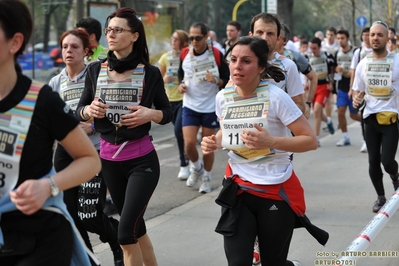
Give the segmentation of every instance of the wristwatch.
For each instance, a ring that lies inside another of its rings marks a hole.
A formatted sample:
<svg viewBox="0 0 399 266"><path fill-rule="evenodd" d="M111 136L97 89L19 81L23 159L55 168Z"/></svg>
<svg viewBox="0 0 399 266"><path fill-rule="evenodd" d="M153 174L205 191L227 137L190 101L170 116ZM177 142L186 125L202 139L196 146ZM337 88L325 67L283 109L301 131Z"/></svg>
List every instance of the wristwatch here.
<svg viewBox="0 0 399 266"><path fill-rule="evenodd" d="M310 108L312 103L310 102L306 102L306 103L309 107Z"/></svg>
<svg viewBox="0 0 399 266"><path fill-rule="evenodd" d="M56 197L59 193L59 189L57 185L51 175L48 179L49 185L50 183L51 195L52 197Z"/></svg>

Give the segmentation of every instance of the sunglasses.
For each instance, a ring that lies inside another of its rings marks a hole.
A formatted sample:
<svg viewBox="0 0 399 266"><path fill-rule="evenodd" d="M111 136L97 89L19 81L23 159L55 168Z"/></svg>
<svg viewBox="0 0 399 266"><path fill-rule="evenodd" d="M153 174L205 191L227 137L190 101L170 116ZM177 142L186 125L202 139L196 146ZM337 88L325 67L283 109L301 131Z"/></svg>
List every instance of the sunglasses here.
<svg viewBox="0 0 399 266"><path fill-rule="evenodd" d="M205 36L194 36L196 37L191 36L187 39L191 42L194 40L197 42L201 41L204 37Z"/></svg>
<svg viewBox="0 0 399 266"><path fill-rule="evenodd" d="M382 25L386 28L389 29L389 28L388 24L382 21L376 21L371 25L373 26L378 24Z"/></svg>

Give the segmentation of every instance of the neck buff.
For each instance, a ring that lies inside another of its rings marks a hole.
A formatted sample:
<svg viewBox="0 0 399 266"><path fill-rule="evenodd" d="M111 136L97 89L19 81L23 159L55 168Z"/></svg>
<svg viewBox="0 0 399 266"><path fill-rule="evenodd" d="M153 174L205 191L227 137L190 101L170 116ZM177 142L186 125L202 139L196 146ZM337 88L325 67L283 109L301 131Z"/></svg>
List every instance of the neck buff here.
<svg viewBox="0 0 399 266"><path fill-rule="evenodd" d="M128 56L122 59L119 59L115 56L113 51L109 51L108 54L107 59L110 72L114 70L119 73L123 73L124 71L129 70L135 69L140 62L140 59L138 54L134 49Z"/></svg>

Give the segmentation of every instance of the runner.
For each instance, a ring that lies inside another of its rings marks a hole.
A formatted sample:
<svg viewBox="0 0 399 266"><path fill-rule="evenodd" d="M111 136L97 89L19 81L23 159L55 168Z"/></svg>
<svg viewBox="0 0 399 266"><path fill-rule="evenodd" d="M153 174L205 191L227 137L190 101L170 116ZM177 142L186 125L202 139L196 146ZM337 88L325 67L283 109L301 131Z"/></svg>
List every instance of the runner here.
<svg viewBox="0 0 399 266"><path fill-rule="evenodd" d="M372 53L366 56L359 64L356 69L356 74L353 86L355 94L353 104L356 109L365 97L366 104L363 116L365 124L365 134L368 151L369 169L369 173L372 183L377 194L377 200L373 203L372 212L378 212L386 202L381 164L384 166L384 170L389 174L395 191L399 188L398 171L398 164L395 159L398 143L398 103L397 96L399 92L399 55L389 53L386 48L388 40L388 26L385 22L379 21L375 21L370 29L370 41Z"/></svg>
<svg viewBox="0 0 399 266"><path fill-rule="evenodd" d="M239 40L241 32L241 24L237 21L231 21L227 23L226 30L227 40L225 40L223 47L225 50L225 57L227 62L231 61L230 60L230 54L229 50L232 45L233 45Z"/></svg>
<svg viewBox="0 0 399 266"><path fill-rule="evenodd" d="M315 71L317 75L318 79L318 83L315 95L312 103L313 107L314 115L314 129L318 139L319 139L321 121L326 122L329 130L330 134L334 134L335 130L332 122L331 117L324 117L323 110L333 89L333 76L336 65L333 55L326 52L321 52L321 41L317 38L313 38L309 44L312 54L309 58L310 63L312 67ZM320 141L319 144L320 147Z"/></svg>
<svg viewBox="0 0 399 266"><path fill-rule="evenodd" d="M188 35L185 31L177 29L172 35L171 40L171 50L162 55L158 62L158 67L163 77L164 82L167 95L173 110L173 117L172 122L174 126L174 133L176 138L179 151L180 165L180 169L177 178L180 180L186 180L190 174L190 168L188 158L184 151L184 141L182 129L182 111L183 95L178 90L178 83L179 85L177 74L179 67L181 50L188 46Z"/></svg>
<svg viewBox="0 0 399 266"><path fill-rule="evenodd" d="M340 128L342 132L342 138L335 144L338 146L346 146L351 144L347 128L346 111L347 107L349 107L350 116L353 120L361 122L361 117L357 110L353 108L351 96L349 93L350 89L351 69L350 71L351 60L352 62L354 48L349 45L349 31L342 29L337 31L337 38L340 48L335 55L335 59L337 63L335 70L338 75L337 107L338 109L338 120Z"/></svg>
<svg viewBox="0 0 399 266"><path fill-rule="evenodd" d="M0 194L0 265L47 265L68 266L72 265L89 266L90 262L84 244L63 201L63 191L77 186L93 177L102 168L95 149L75 118L71 110L49 86L24 76L16 59L22 54L33 33L33 19L26 4L17 0L1 0L0 5L0 71L3 78L0 81L0 121L1 145L0 159L2 163ZM72 163L60 172L55 172L53 165L53 146L55 141L59 141L74 159ZM97 259L89 251L97 263Z"/></svg>
<svg viewBox="0 0 399 266"><path fill-rule="evenodd" d="M181 61L178 73L180 82L178 89L180 93L184 93L183 100L182 121L185 146L185 151L191 163L191 172L186 182L187 187L194 187L200 179L202 182L199 189L199 193L209 193L212 189L210 184L212 167L214 162L214 154L203 155L203 160L200 160L197 148L197 133L201 125L202 129L202 137L212 135L219 126L215 112L215 95L218 93L219 89L224 87L229 78L229 72L227 64L223 57L222 53L211 45L211 41L209 37L209 28L203 23L197 22L191 25L189 33L190 47L183 48L180 58Z"/></svg>
<svg viewBox="0 0 399 266"><path fill-rule="evenodd" d="M100 154L102 165L102 173L120 217L120 221L118 229L118 241L122 248L124 256L124 262L125 266L138 265L158 265L151 240L148 235L144 217L145 211L158 183L160 175L159 159L149 133L152 122L163 124L169 123L172 119L172 109L166 95L162 78L158 68L150 64L147 44L144 27L135 10L127 7L122 7L110 14L106 21L107 26L104 30L108 42L109 50L106 60L94 62L89 65L84 89L75 114L83 121L94 119L95 131L100 132Z"/></svg>
<svg viewBox="0 0 399 266"><path fill-rule="evenodd" d="M119 221L106 215L103 211L105 203L106 193L106 186L101 171L89 181L67 190L64 193L64 201L78 229L88 248L92 250L92 246L87 232L98 234L102 243L108 243L113 253L115 266L123 266L123 255L117 239ZM75 111L83 89L87 70L85 63L85 58L92 55L92 50L93 46L91 46L88 33L82 28L77 28L63 33L60 39L60 46L66 67L62 70L60 74L54 77L50 80L49 85L54 91L58 92L71 109ZM62 170L72 163L73 159L67 152L62 145L58 142L54 156L54 166L57 172ZM100 147L100 134L95 131L94 124L81 122L80 126L88 135L92 143L98 152Z"/></svg>
<svg viewBox="0 0 399 266"><path fill-rule="evenodd" d="M329 239L327 233L306 222L304 195L303 190L293 170L288 150L292 152L303 152L317 148L317 140L313 131L299 109L285 92L267 80L262 80L263 72L275 78L277 82L285 77L281 69L268 63L269 52L265 40L253 37L244 37L233 46L230 66L232 81L216 96L216 110L221 123L221 129L214 135L203 138L201 145L204 154L208 154L223 147L230 150L224 186L217 200L222 206L222 215L215 231L223 235L225 251L229 265L251 265L254 238L258 235L261 254L267 265L280 266L301 266L299 261L287 261L288 252L296 220L308 229L312 228L318 232L316 237L322 245ZM287 127L294 132L295 137L287 136ZM253 125L242 130L241 123ZM280 195L281 190L285 190L284 197ZM247 113L248 108L256 111Z"/></svg>

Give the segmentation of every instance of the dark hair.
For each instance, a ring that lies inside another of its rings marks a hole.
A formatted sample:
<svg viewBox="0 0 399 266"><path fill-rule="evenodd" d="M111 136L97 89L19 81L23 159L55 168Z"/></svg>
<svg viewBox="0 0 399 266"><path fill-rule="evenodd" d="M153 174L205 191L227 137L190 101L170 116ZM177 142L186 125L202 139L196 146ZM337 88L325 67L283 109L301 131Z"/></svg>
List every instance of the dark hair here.
<svg viewBox="0 0 399 266"><path fill-rule="evenodd" d="M127 7L123 7L118 9L107 17L105 27L106 29L110 20L115 17L126 19L130 28L132 32L138 32L139 36L133 47L133 49L137 51L141 61L145 65L149 65L149 53L143 24L137 15L136 11L132 8Z"/></svg>
<svg viewBox="0 0 399 266"><path fill-rule="evenodd" d="M231 21L226 24L229 25L233 26L239 31L241 31L242 28L240 23L237 21Z"/></svg>
<svg viewBox="0 0 399 266"><path fill-rule="evenodd" d="M390 32L391 30L396 36L396 32L395 28L391 27L389 27Z"/></svg>
<svg viewBox="0 0 399 266"><path fill-rule="evenodd" d="M282 23L281 24L281 28L283 32L282 36L283 40L286 40L290 38L290 30L288 26L286 24Z"/></svg>
<svg viewBox="0 0 399 266"><path fill-rule="evenodd" d="M337 33L337 31L335 27L330 27L326 30L332 32L334 33L335 36Z"/></svg>
<svg viewBox="0 0 399 266"><path fill-rule="evenodd" d="M15 54L16 69L20 71L20 67L16 60L18 56L22 54L27 44L30 39L33 29L33 21L30 13L28 8L25 3L19 0L2 0L0 3L0 26L4 32L6 38L11 40L16 33L20 33L24 36L23 42L19 50Z"/></svg>
<svg viewBox="0 0 399 266"><path fill-rule="evenodd" d="M83 18L79 20L76 24L76 27L80 27L85 29L89 35L93 34L94 33L96 37L97 42L99 42L101 38L102 35L102 31L101 24L97 19L90 17L86 17L88 18Z"/></svg>
<svg viewBox="0 0 399 266"><path fill-rule="evenodd" d="M320 48L321 46L321 40L318 38L315 37L311 39L310 42L310 43L317 44Z"/></svg>
<svg viewBox="0 0 399 266"><path fill-rule="evenodd" d="M254 36L245 36L240 39L231 47L231 51L238 45L248 46L253 53L255 54L258 59L258 67L265 67L265 71L261 75L262 78L268 79L273 78L277 83L285 79L285 76L282 69L278 67L272 65L268 63L269 49L266 41L258 37Z"/></svg>
<svg viewBox="0 0 399 266"><path fill-rule="evenodd" d="M362 29L360 36L360 40L363 41L363 36L362 38L363 33L369 33L370 31L370 27L366 27Z"/></svg>
<svg viewBox="0 0 399 266"><path fill-rule="evenodd" d="M394 37L390 38L389 39L393 45L396 45L397 41Z"/></svg>
<svg viewBox="0 0 399 266"><path fill-rule="evenodd" d="M254 35L254 25L256 21L260 20L260 19L266 23L275 23L277 26L277 38L280 34L281 29L281 25L276 15L275 14L263 12L263 13L258 14L253 17L250 24L250 30Z"/></svg>
<svg viewBox="0 0 399 266"><path fill-rule="evenodd" d="M362 34L365 33L370 32L370 27L366 27L364 28L363 28L361 32Z"/></svg>
<svg viewBox="0 0 399 266"><path fill-rule="evenodd" d="M209 27L204 23L200 22L196 22L194 23L189 27L192 28L200 28L201 34L205 36L209 31Z"/></svg>
<svg viewBox="0 0 399 266"><path fill-rule="evenodd" d="M82 41L83 49L84 49L88 48L89 50L87 54L85 55L89 56L93 55L93 49L95 49L95 48L91 43L90 45L89 35L85 29L81 28L74 28L76 29L69 30L63 33L60 38L59 43L61 49L62 51L62 43L66 36L71 35L73 35L77 37Z"/></svg>
<svg viewBox="0 0 399 266"><path fill-rule="evenodd" d="M306 40L302 40L301 42L300 40L300 45L306 44L307 45L308 45L308 41Z"/></svg>
<svg viewBox="0 0 399 266"><path fill-rule="evenodd" d="M337 31L337 34L344 34L348 39L350 35L349 33L346 29L341 29Z"/></svg>

